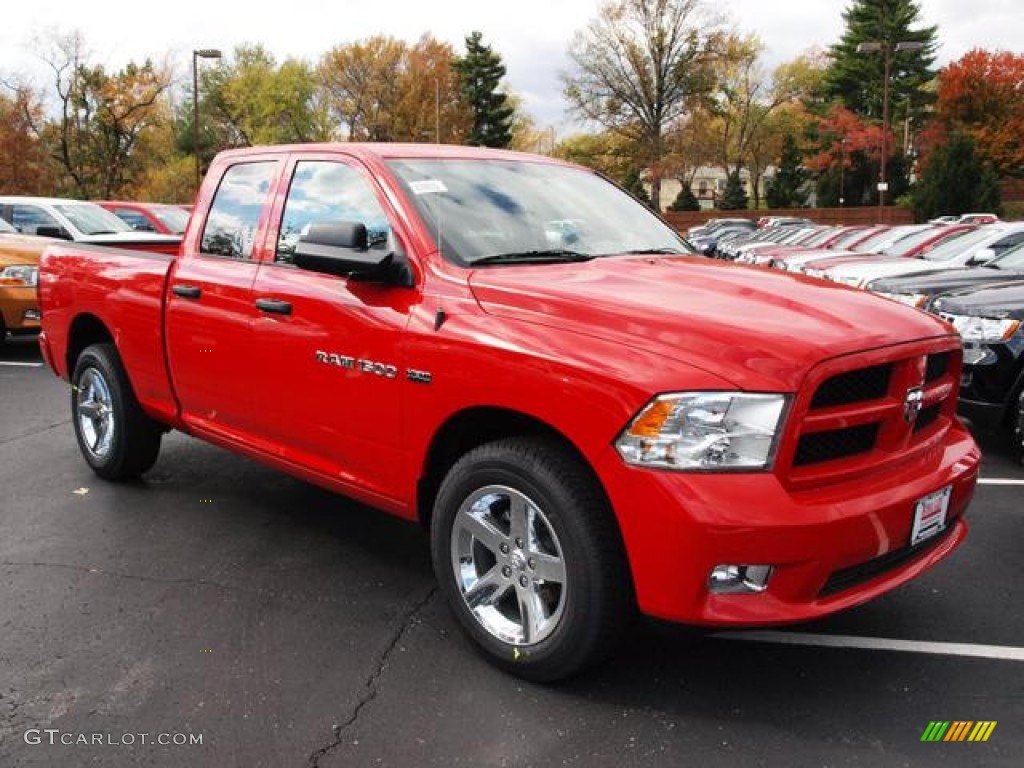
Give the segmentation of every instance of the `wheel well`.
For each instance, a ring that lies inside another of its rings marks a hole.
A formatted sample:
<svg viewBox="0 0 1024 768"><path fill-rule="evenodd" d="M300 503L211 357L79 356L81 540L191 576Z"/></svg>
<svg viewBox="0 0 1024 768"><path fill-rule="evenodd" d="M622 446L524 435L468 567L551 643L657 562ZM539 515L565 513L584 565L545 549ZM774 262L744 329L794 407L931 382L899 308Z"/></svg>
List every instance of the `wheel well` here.
<svg viewBox="0 0 1024 768"><path fill-rule="evenodd" d="M72 324L68 337L67 353L66 360L68 377L72 375L78 358L87 347L97 343L112 342L113 338L111 333L99 319L92 315L85 314L76 317Z"/></svg>
<svg viewBox="0 0 1024 768"><path fill-rule="evenodd" d="M435 497L448 470L465 453L483 444L506 437L530 435L546 435L560 442L575 454L589 467L589 463L572 442L567 437L547 423L522 413L500 408L482 407L465 410L451 417L436 433L430 447L417 490L417 507L419 520L425 527L429 528Z"/></svg>

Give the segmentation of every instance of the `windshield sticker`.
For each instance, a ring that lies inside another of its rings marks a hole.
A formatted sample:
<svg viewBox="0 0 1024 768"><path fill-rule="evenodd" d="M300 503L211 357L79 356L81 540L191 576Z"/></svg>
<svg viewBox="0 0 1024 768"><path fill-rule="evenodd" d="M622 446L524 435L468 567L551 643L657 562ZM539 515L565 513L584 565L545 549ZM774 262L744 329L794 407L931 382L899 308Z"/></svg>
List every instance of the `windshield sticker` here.
<svg viewBox="0 0 1024 768"><path fill-rule="evenodd" d="M412 181L409 185L414 194L419 195L442 193L448 192L446 185L441 180L433 179Z"/></svg>

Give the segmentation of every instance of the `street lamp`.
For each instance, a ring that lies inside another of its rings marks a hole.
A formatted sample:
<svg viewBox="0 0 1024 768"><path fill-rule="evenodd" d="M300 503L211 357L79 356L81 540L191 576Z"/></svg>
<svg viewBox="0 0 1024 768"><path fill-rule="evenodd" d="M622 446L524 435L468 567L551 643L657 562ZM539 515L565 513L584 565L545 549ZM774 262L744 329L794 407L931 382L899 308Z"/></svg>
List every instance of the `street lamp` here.
<svg viewBox="0 0 1024 768"><path fill-rule="evenodd" d="M921 50L925 47L924 43L912 41L900 41L893 44L889 40L863 42L857 45L856 53L881 53L883 57L882 131L880 169L878 188L880 213L884 208L885 193L888 188L886 178L889 120L889 94L893 53Z"/></svg>
<svg viewBox="0 0 1024 768"><path fill-rule="evenodd" d="M840 150L841 158L839 176L839 188L838 203L841 210L845 202L845 191L844 174L846 159L846 148L849 140L845 137L840 140ZM842 212L839 217L842 219Z"/></svg>
<svg viewBox="0 0 1024 768"><path fill-rule="evenodd" d="M199 117L198 82L198 67L197 63L199 58L218 59L223 55L219 49L199 49L192 52L193 98L193 135L195 162L195 179L197 192L201 183L200 150L199 144L200 138Z"/></svg>

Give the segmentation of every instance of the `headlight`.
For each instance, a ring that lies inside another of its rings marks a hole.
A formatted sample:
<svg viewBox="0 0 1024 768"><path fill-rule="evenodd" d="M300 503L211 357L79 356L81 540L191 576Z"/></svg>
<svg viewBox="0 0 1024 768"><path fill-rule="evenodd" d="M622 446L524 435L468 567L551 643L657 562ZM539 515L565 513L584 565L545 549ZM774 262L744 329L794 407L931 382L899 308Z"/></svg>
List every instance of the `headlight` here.
<svg viewBox="0 0 1024 768"><path fill-rule="evenodd" d="M895 293L880 291L874 291L878 295L903 304L917 308L923 308L929 297L924 294L917 294Z"/></svg>
<svg viewBox="0 0 1024 768"><path fill-rule="evenodd" d="M663 395L655 398L643 409L616 441L615 447L627 463L640 466L682 470L768 469L774 457L776 439L786 400L785 395L718 392L689 392Z"/></svg>
<svg viewBox="0 0 1024 768"><path fill-rule="evenodd" d="M1007 340L1015 334L1021 325L1020 321L1006 318L1002 319L948 314L942 313L941 317L952 324L965 342L993 343Z"/></svg>
<svg viewBox="0 0 1024 768"><path fill-rule="evenodd" d="M38 270L36 266L32 265L13 265L0 269L0 285L10 286L33 287L37 285L38 277Z"/></svg>

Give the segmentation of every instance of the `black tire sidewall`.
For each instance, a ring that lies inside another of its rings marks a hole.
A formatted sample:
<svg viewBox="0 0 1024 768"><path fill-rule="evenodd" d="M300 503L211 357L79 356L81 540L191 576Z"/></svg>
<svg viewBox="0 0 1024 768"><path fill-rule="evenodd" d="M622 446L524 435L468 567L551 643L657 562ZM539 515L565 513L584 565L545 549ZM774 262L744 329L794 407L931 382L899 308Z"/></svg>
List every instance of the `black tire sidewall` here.
<svg viewBox="0 0 1024 768"><path fill-rule="evenodd" d="M519 676L539 680L554 680L576 671L592 654L591 644L597 633L602 596L597 572L602 566L600 554L587 527L580 524L580 516L597 510L578 509L579 497L558 475L558 471L541 462L531 461L526 466L514 452L493 443L471 452L453 467L438 493L431 529L432 558L439 585L461 626L491 661ZM479 623L464 601L451 565L451 535L458 509L473 492L488 485L508 486L527 496L541 509L558 538L566 571L565 605L558 625L550 635L535 645L517 646L494 637Z"/></svg>
<svg viewBox="0 0 1024 768"><path fill-rule="evenodd" d="M133 476L139 473L132 469L132 458L128 452L134 449L140 452L149 446L131 445L132 435L140 432L140 422L146 418L135 401L115 347L110 344L98 344L86 348L77 360L72 378L72 419L76 436L83 457L96 474L106 479L115 480ZM79 422L78 403L78 393L81 380L88 369L94 369L104 380L110 392L115 431L110 450L105 457L97 457L87 449ZM152 435L146 435L147 439L152 440Z"/></svg>

